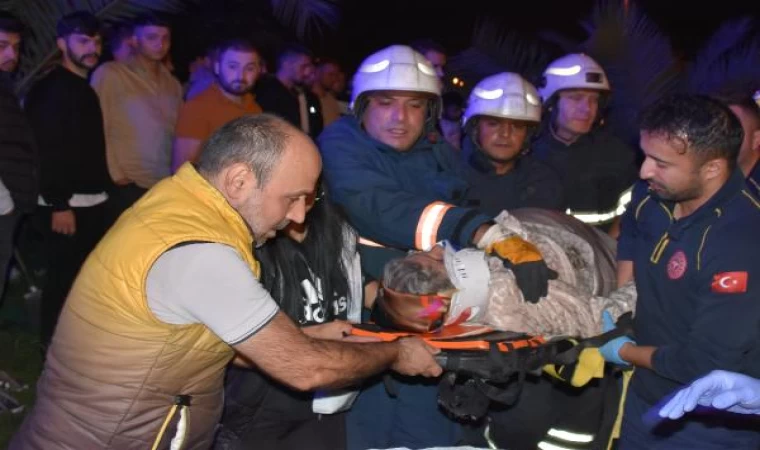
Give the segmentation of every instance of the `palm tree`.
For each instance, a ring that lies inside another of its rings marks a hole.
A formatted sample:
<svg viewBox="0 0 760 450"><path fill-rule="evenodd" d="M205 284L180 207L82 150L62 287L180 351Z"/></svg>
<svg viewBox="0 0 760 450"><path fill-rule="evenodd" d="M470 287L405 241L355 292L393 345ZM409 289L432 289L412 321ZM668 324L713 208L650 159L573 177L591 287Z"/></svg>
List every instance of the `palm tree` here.
<svg viewBox="0 0 760 450"><path fill-rule="evenodd" d="M535 82L539 79L544 68L557 54L557 50L550 45L532 36L520 33L503 24L501 20L490 17L482 17L475 21L470 47L450 58L447 64L447 72L468 82L462 91L467 92L478 82L482 79L493 74L506 71L518 73L527 79Z"/></svg>
<svg viewBox="0 0 760 450"><path fill-rule="evenodd" d="M674 54L670 40L635 3L618 0L600 0L595 6L591 15L583 24L588 34L588 38L576 47L565 49L569 52L583 52L595 59L604 67L613 90L608 110L607 123L618 136L630 143L636 143L638 139L637 116L641 110L662 96L674 91L678 88L681 74L682 63Z"/></svg>
<svg viewBox="0 0 760 450"><path fill-rule="evenodd" d="M746 87L749 95L756 89L760 88L760 35L757 30L757 23L751 18L745 17L727 22L718 29L698 52L694 60L689 63L685 72L683 89L690 93L712 94L730 87Z"/></svg>

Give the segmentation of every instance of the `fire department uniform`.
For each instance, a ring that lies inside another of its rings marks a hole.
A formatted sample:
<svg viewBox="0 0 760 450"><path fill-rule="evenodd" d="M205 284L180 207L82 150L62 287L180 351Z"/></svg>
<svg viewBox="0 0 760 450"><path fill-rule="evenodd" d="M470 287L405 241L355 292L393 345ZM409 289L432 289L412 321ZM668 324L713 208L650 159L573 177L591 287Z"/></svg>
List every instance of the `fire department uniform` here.
<svg viewBox="0 0 760 450"><path fill-rule="evenodd" d="M669 395L714 369L740 372L755 377L760 376L760 263L757 259L760 249L757 233L760 228L760 202L750 191L740 171L736 169L724 186L702 206L687 217L678 220L673 217L674 204L648 192L646 183L640 182L635 186L632 203L624 216L617 259L633 261L638 298L635 326L636 345L657 347L652 359L653 370L636 367L627 396L620 448L664 449L683 448L759 448L760 436L756 427L744 428L730 415L687 416L685 420L662 425L655 430L642 420L642 415Z"/></svg>

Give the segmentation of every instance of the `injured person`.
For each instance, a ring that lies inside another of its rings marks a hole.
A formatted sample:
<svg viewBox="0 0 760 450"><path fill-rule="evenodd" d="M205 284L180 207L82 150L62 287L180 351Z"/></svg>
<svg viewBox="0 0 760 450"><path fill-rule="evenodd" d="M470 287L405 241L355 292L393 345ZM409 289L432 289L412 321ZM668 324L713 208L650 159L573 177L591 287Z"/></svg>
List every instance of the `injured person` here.
<svg viewBox="0 0 760 450"><path fill-rule="evenodd" d="M373 317L377 323L404 330L424 332L455 323L477 323L501 330L546 336L592 337L602 333L602 312L608 310L614 319L635 308L636 292L632 282L616 290L615 241L605 234L567 215L554 211L525 208L502 213L496 219L506 233L519 235L539 248L548 266L559 274L557 279L549 282L548 295L536 303L525 302L514 276L498 258L488 256L482 251L467 249L456 251L444 242L429 251L412 253L405 257L388 262L385 267L381 291L373 307Z"/></svg>

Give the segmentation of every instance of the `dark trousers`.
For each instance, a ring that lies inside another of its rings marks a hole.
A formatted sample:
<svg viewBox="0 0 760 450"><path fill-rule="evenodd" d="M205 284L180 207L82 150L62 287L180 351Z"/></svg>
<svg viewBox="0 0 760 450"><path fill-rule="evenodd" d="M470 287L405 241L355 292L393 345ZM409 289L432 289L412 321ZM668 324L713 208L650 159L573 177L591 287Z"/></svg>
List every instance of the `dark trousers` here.
<svg viewBox="0 0 760 450"><path fill-rule="evenodd" d="M255 370L238 368L233 366L228 369L226 380L224 413L213 450L299 450L303 449L316 450L344 450L346 446L345 413L326 415L312 413L313 393L293 391Z"/></svg>
<svg viewBox="0 0 760 450"><path fill-rule="evenodd" d="M51 228L52 218L52 210L48 208L39 208L37 218L41 221L40 228L44 232L47 270L47 281L43 291L40 309L40 325L41 343L45 348L50 343L59 315L69 291L80 269L86 258L105 233L110 223L111 213L109 201L95 206L80 208L72 208L75 214L76 230L75 234L71 236L53 232Z"/></svg>
<svg viewBox="0 0 760 450"><path fill-rule="evenodd" d="M0 215L0 305L2 304L2 300L7 278L10 262L13 256L14 243L15 234L17 226L21 217L21 213L15 211L5 215Z"/></svg>
<svg viewBox="0 0 760 450"><path fill-rule="evenodd" d="M114 222L118 217L118 216L140 199L148 190L140 187L133 183L122 186L114 186L109 193L111 205L114 216Z"/></svg>
<svg viewBox="0 0 760 450"><path fill-rule="evenodd" d="M399 395L391 397L382 381L376 377L368 381L352 407L348 412L346 422L348 450L363 450L373 448L407 447L412 449L439 446L453 446L458 444L462 436L461 425L446 415L438 405L438 379L429 380L418 377L393 376L394 383Z"/></svg>

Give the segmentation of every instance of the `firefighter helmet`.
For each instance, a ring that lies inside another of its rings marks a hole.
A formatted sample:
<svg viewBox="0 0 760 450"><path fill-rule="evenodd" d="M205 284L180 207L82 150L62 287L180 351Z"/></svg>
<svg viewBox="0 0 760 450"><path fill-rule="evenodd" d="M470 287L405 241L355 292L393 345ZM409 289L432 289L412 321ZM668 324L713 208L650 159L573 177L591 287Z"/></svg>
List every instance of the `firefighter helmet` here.
<svg viewBox="0 0 760 450"><path fill-rule="evenodd" d="M595 61L585 54L569 54L550 63L543 74L542 86L538 89L545 104L551 100L556 92L567 89L589 89L607 92L611 89L604 69Z"/></svg>

